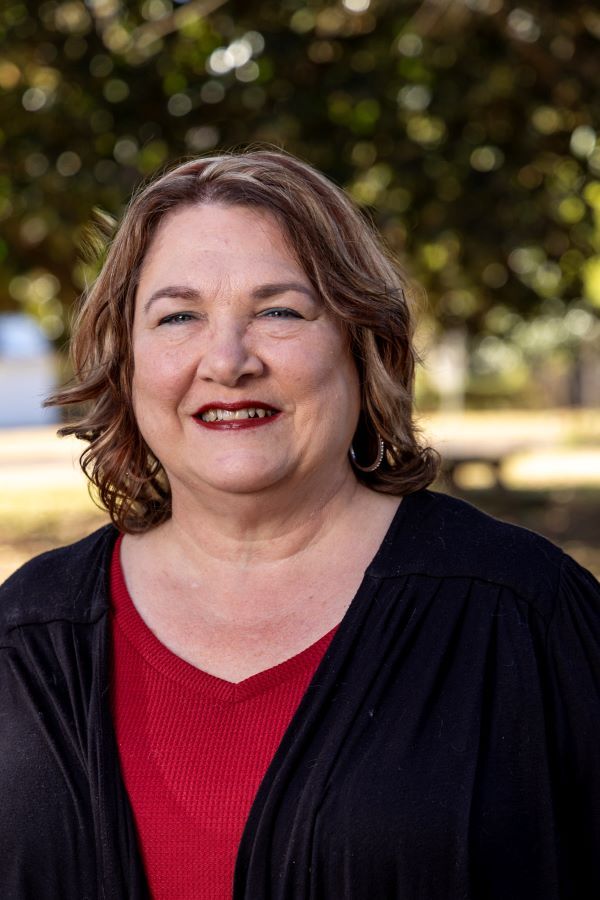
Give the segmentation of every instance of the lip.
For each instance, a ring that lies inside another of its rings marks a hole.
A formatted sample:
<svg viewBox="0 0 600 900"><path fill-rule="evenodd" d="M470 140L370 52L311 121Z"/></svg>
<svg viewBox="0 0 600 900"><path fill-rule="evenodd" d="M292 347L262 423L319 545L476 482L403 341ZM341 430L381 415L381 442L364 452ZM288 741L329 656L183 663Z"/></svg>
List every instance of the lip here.
<svg viewBox="0 0 600 900"><path fill-rule="evenodd" d="M234 431L260 427L271 424L279 417L281 411L275 407L262 401L249 399L233 402L224 402L216 401L202 406L192 415L197 424L209 430ZM213 409L220 409L234 411L247 408L256 408L274 411L271 416L260 418L206 422L201 418L203 414Z"/></svg>

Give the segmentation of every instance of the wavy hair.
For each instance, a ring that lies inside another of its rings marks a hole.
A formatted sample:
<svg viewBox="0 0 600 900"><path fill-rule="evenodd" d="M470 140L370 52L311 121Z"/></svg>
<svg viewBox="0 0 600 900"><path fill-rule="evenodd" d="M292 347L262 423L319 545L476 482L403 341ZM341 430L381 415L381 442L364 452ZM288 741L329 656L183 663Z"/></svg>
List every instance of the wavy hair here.
<svg viewBox="0 0 600 900"><path fill-rule="evenodd" d="M420 443L413 419L413 387L416 357L413 341L413 293L407 276L385 248L373 226L341 189L301 160L276 150L250 150L186 161L142 187L133 198L107 250L99 276L82 297L72 331L71 352L74 380L47 400L48 405L83 405L84 413L60 429L59 435L73 434L89 443L79 461L115 524L125 532L144 532L171 516L170 488L164 469L141 436L134 417L132 398L132 328L136 290L145 256L162 219L175 209L196 204L214 204L252 208L269 213L278 221L290 247L322 301L347 333L361 384L361 413L353 444L359 461L367 465L377 456L379 433L386 444L382 465L372 473L355 472L358 479L374 490L401 495L426 487L435 478L439 462L436 452Z"/></svg>

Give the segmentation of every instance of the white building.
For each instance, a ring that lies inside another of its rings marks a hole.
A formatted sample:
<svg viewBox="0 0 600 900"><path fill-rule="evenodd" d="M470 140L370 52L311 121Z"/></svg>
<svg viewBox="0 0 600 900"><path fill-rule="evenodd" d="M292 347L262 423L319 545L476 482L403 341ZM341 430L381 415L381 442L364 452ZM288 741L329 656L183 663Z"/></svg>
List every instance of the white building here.
<svg viewBox="0 0 600 900"><path fill-rule="evenodd" d="M42 401L55 386L56 382L55 364L52 346L35 320L21 313L0 314L0 427L37 425L53 423L59 418L55 409L43 409Z"/></svg>

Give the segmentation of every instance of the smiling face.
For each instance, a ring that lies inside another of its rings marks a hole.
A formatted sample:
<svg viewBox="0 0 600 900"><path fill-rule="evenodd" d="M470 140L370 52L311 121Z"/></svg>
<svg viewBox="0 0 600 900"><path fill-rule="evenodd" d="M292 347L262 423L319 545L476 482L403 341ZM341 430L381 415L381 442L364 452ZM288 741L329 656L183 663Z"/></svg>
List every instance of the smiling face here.
<svg viewBox="0 0 600 900"><path fill-rule="evenodd" d="M286 242L278 223L268 213L244 207L205 204L179 208L162 220L144 260L137 292L133 330L133 398L135 417L145 441L163 465L171 485L174 509L181 492L253 493L287 485L291 492L301 484L314 490L328 490L351 474L347 454L361 407L358 374L341 327L328 312Z"/></svg>

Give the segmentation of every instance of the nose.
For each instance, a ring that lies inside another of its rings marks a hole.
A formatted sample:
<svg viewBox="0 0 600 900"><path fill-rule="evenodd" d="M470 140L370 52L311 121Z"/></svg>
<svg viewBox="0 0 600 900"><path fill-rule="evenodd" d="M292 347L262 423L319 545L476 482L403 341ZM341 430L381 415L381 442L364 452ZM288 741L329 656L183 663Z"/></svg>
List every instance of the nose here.
<svg viewBox="0 0 600 900"><path fill-rule="evenodd" d="M208 332L197 368L197 376L205 380L232 387L245 377L255 377L261 375L264 370L264 365L256 350L250 346L248 336L240 325L229 325L222 324L212 326Z"/></svg>

